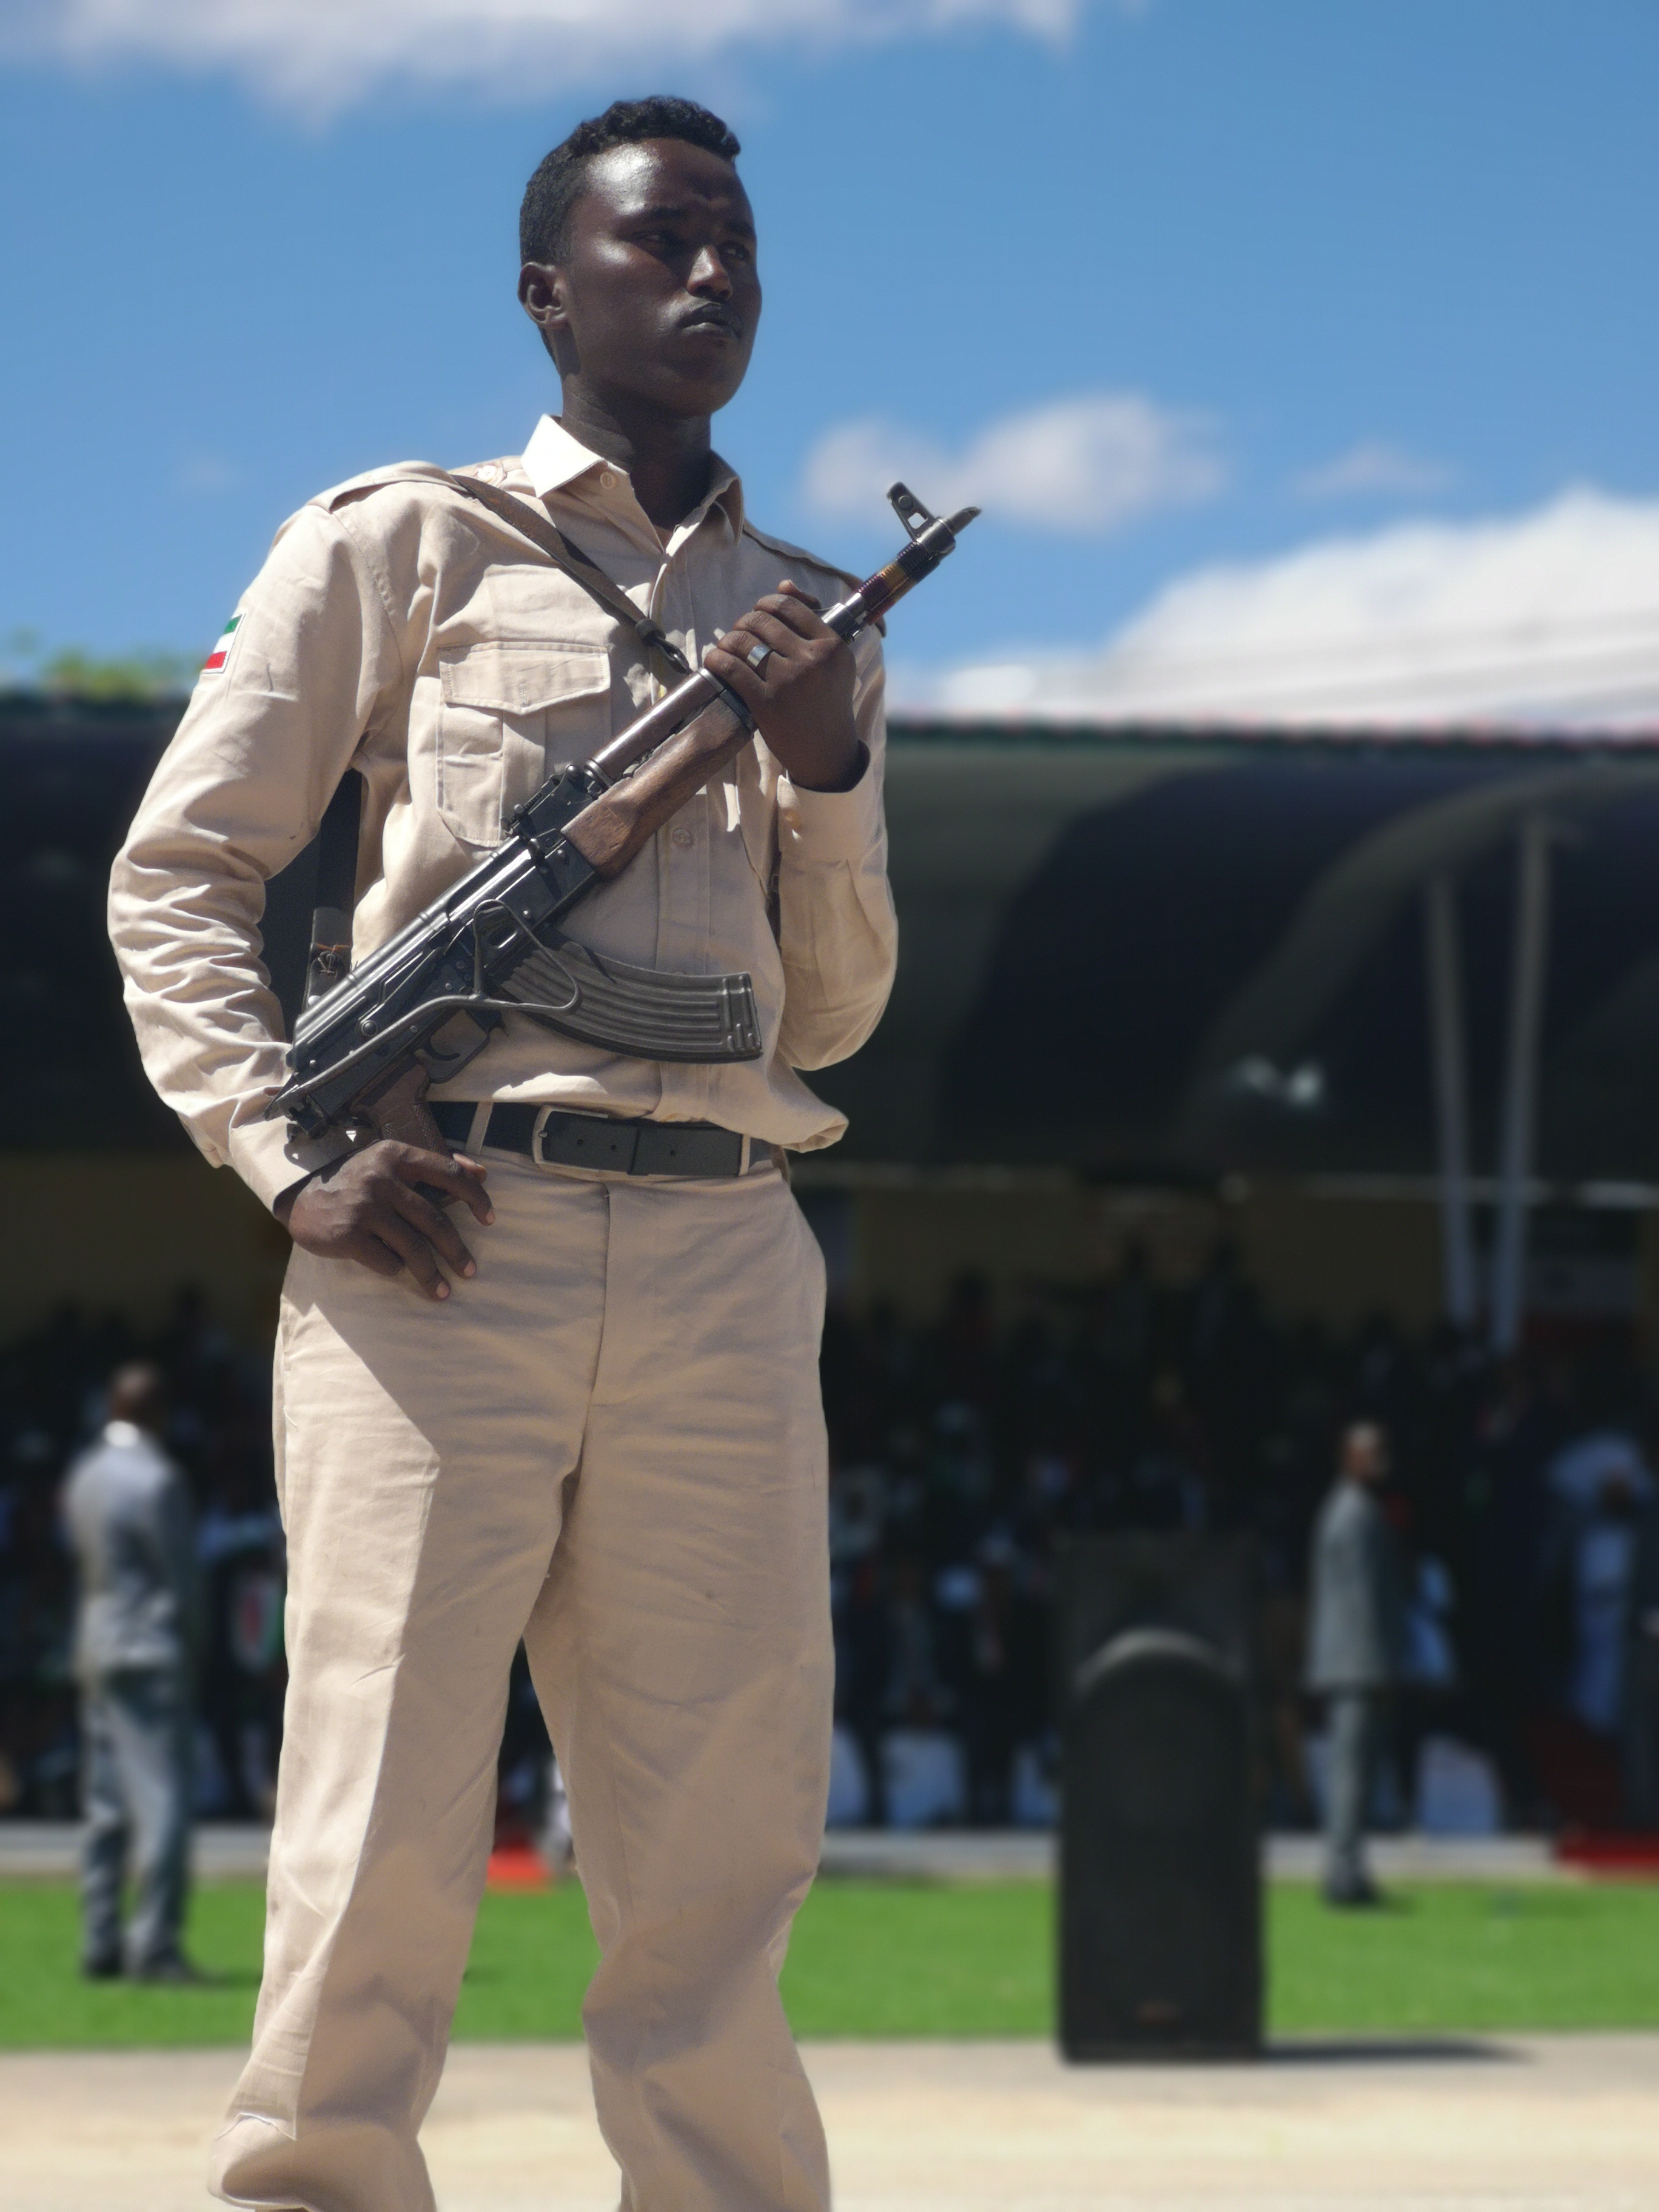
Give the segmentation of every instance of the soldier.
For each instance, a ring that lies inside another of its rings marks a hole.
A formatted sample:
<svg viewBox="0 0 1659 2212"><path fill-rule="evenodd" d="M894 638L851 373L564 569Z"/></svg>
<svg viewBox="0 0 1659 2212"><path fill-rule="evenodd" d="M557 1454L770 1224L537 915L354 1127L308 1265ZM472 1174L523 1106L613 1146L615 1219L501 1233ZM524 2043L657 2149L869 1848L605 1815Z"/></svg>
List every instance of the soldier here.
<svg viewBox="0 0 1659 2212"><path fill-rule="evenodd" d="M541 553L419 464L374 471L313 501L286 526L208 667L114 869L111 924L149 1073L210 1160L235 1166L295 1238L278 1332L276 1445L290 1563L289 1693L255 2045L214 2154L213 2185L227 2200L351 2212L412 2212L434 2202L416 2133L437 2083L489 1850L497 1742L514 1650L522 1635L559 1759L601 1961L584 2007L598 2108L632 2212L808 2212L829 2201L823 2134L775 1987L790 1923L815 1871L827 1785L831 1698L824 1435L817 1376L823 1265L781 1170L783 1150L829 1145L845 1127L797 1075L852 1053L881 1014L896 958L881 806L882 678L873 634L849 649L817 617L838 573L757 529L708 428L746 372L761 303L753 220L726 126L688 101L618 103L547 156L524 197L520 295L562 380L562 416L540 420L522 455L473 471L545 511L633 601L749 705L760 734L580 915L577 933L600 952L665 969L752 972L765 1051L751 1063L671 1066L605 1054L516 1018L434 1106L453 1155L380 1140L337 1163L313 1156L260 1114L283 1078L280 1017L258 957L264 881L306 844L348 767L365 779L354 945L372 950L472 866L554 763L585 757L655 695L639 641ZM635 1174L571 1167L598 1115L637 1125ZM678 1170L650 1130L674 1124Z"/></svg>
<svg viewBox="0 0 1659 2212"><path fill-rule="evenodd" d="M94 1979L129 1973L143 1981L190 1981L196 1978L180 1948L187 1876L190 1805L190 1669L197 1626L197 1584L190 1504L182 1475L163 1449L164 1392L160 1370L142 1361L118 1369L108 1386L106 1425L98 1443L77 1459L64 1486L64 1516L80 1574L75 1660L81 1686L84 1813L82 1971ZM124 1943L120 1899L130 1854L135 1893Z"/></svg>

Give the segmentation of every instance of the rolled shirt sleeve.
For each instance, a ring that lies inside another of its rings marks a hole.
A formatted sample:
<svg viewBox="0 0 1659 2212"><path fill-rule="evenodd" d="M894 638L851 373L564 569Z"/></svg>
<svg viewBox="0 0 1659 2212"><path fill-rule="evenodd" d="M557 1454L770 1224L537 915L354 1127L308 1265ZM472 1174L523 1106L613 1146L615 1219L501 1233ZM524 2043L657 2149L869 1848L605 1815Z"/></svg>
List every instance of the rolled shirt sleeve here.
<svg viewBox="0 0 1659 2212"><path fill-rule="evenodd" d="M143 1065L156 1090L212 1164L231 1164L268 1206L314 1164L263 1110L284 1079L283 1021L261 952L265 883L307 845L368 724L399 690L403 672L395 625L382 587L339 517L310 507L289 522L240 605L222 671L203 674L112 870L108 923Z"/></svg>
<svg viewBox="0 0 1659 2212"><path fill-rule="evenodd" d="M786 775L779 778L779 928L786 988L779 1051L792 1066L808 1071L832 1065L855 1052L874 1030L890 993L897 963L897 927L887 872L887 845L883 803L885 744L884 678L878 635L872 629L858 641L860 665L855 709L857 728L866 755L863 774L850 789L836 793L798 789Z"/></svg>

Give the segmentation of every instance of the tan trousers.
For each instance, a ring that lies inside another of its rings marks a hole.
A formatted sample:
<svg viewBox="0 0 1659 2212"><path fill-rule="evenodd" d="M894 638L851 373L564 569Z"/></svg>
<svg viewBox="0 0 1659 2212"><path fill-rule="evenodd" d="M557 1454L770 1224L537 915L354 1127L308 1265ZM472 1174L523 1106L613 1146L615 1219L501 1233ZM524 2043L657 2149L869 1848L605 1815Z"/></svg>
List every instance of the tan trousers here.
<svg viewBox="0 0 1659 2212"><path fill-rule="evenodd" d="M289 1704L270 1868L265 1966L251 2056L213 2154L212 2186L228 2202L327 2212L425 2212L434 2202L416 2134L437 2085L486 1867L509 1665L521 1634L568 1787L577 1856L602 1957L583 2008L600 2124L622 2169L624 2212L820 2212L829 2201L824 2140L775 1987L791 1923L816 1868L826 1795L832 1685L825 1519L826 1450L817 1370L823 1280L817 1248L782 1177L769 1166L734 1182L676 1183L571 1175L487 1154L495 1225L464 1224L480 1271L437 1308L354 1265L295 1255L283 1302L277 1356L279 1473L290 1559Z"/></svg>

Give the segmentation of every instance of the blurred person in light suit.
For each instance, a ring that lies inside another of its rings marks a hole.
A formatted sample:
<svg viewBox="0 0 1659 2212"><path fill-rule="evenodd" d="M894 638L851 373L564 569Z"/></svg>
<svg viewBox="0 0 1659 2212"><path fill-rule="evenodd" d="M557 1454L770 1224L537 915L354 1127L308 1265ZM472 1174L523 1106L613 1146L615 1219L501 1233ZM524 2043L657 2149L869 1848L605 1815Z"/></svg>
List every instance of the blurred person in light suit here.
<svg viewBox="0 0 1659 2212"><path fill-rule="evenodd" d="M108 1386L108 1420L98 1442L76 1460L64 1486L64 1516L80 1575L75 1656L81 1686L84 1813L82 1970L88 1977L169 1981L195 1978L180 1948L189 1845L191 1707L190 1680L197 1609L192 1519L184 1479L161 1445L166 1405L161 1374L147 1362L119 1368ZM130 1850L135 1900L123 1941L121 1900Z"/></svg>
<svg viewBox="0 0 1659 2212"><path fill-rule="evenodd" d="M1324 1893L1328 1903L1342 1907L1372 1904L1378 1897L1364 1862L1364 1826L1389 1695L1405 1674L1407 1620L1405 1578L1397 1540L1376 1495L1389 1473L1387 1440L1378 1425L1363 1421L1349 1426L1342 1438L1338 1474L1316 1522L1312 1547L1307 1685L1326 1700L1329 1746L1326 1793Z"/></svg>

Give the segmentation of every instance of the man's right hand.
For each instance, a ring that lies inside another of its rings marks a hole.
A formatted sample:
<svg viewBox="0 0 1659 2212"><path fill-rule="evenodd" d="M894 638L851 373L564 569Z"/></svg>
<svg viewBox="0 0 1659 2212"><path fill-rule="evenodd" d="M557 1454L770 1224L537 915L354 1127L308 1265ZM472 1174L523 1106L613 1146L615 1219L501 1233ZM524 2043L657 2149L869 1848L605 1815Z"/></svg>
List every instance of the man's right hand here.
<svg viewBox="0 0 1659 2212"><path fill-rule="evenodd" d="M429 1187L466 1206L481 1225L490 1225L495 1217L485 1191L486 1170L479 1163L392 1140L380 1140L279 1197L273 1210L301 1249L322 1257L350 1259L383 1276L395 1276L406 1268L422 1294L434 1301L447 1298L451 1288L439 1261L459 1277L471 1278L477 1265L447 1215L422 1194L417 1186Z"/></svg>

